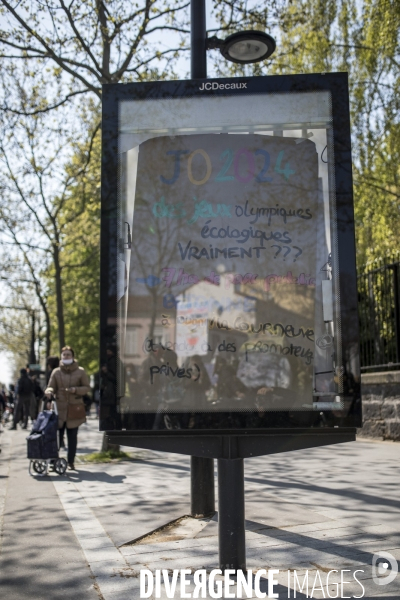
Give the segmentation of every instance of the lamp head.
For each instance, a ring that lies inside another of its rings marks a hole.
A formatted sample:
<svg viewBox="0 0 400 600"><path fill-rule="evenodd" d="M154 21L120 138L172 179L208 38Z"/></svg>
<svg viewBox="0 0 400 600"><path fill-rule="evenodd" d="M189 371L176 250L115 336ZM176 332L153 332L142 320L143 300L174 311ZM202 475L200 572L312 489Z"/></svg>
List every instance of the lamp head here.
<svg viewBox="0 0 400 600"><path fill-rule="evenodd" d="M276 42L271 36L263 32L255 30L249 30L235 33L227 37L219 46L221 54L229 61L241 64L246 64L259 62L267 58L272 55L276 48Z"/></svg>

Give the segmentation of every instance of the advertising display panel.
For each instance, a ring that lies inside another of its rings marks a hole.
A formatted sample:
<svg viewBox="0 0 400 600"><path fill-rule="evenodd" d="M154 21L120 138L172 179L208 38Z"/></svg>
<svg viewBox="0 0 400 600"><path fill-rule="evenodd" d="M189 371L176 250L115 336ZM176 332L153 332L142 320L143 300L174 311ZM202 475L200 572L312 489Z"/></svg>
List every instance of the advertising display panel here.
<svg viewBox="0 0 400 600"><path fill-rule="evenodd" d="M358 349L358 328L347 76L343 74L289 76L166 82L104 86L103 112L101 369L102 373L101 430L149 433L268 431L272 429L356 427L361 425L360 379Z"/></svg>

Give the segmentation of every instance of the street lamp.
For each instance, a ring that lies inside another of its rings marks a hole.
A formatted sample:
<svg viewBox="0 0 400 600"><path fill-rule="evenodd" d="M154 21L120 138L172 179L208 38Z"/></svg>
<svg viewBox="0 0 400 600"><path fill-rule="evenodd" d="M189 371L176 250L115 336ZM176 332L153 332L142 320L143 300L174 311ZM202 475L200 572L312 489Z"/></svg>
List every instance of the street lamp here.
<svg viewBox="0 0 400 600"><path fill-rule="evenodd" d="M262 31L252 30L237 32L222 40L215 36L207 38L206 29L206 13L205 0L191 0L191 78L207 78L207 62L206 53L207 49L219 49L223 57L228 60L240 64L248 64L262 61L272 55L276 48L276 44L274 38Z"/></svg>
<svg viewBox="0 0 400 600"><path fill-rule="evenodd" d="M254 30L237 32L229 36L223 41L215 36L207 39L206 45L207 49L214 49L218 48L224 58L232 62L240 64L248 64L262 61L272 55L275 50L276 46L275 40L269 35L263 32Z"/></svg>

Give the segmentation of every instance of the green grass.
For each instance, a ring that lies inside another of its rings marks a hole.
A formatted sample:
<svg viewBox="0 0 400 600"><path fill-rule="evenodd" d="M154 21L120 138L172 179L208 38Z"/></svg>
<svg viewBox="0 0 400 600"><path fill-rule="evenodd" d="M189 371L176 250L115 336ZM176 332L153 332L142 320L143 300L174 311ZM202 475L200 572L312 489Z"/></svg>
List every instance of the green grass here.
<svg viewBox="0 0 400 600"><path fill-rule="evenodd" d="M107 451L97 452L85 455L80 455L80 461L88 463L106 463L124 460L131 459L131 455L127 453L119 450L112 449Z"/></svg>

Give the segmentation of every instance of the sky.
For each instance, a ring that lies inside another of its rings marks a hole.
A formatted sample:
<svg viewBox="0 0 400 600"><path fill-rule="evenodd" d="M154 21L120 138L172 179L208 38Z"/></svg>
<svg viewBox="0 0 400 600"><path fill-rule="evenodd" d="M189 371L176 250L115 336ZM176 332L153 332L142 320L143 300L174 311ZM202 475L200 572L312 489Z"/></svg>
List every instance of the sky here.
<svg viewBox="0 0 400 600"><path fill-rule="evenodd" d="M0 383L5 384L8 388L8 384L12 382L12 365L8 356L4 352L0 352Z"/></svg>
<svg viewBox="0 0 400 600"><path fill-rule="evenodd" d="M12 382L12 376L13 366L11 361L9 357L3 350L0 345L0 383L7 385ZM0 286L0 305L7 305L7 287L3 282Z"/></svg>

